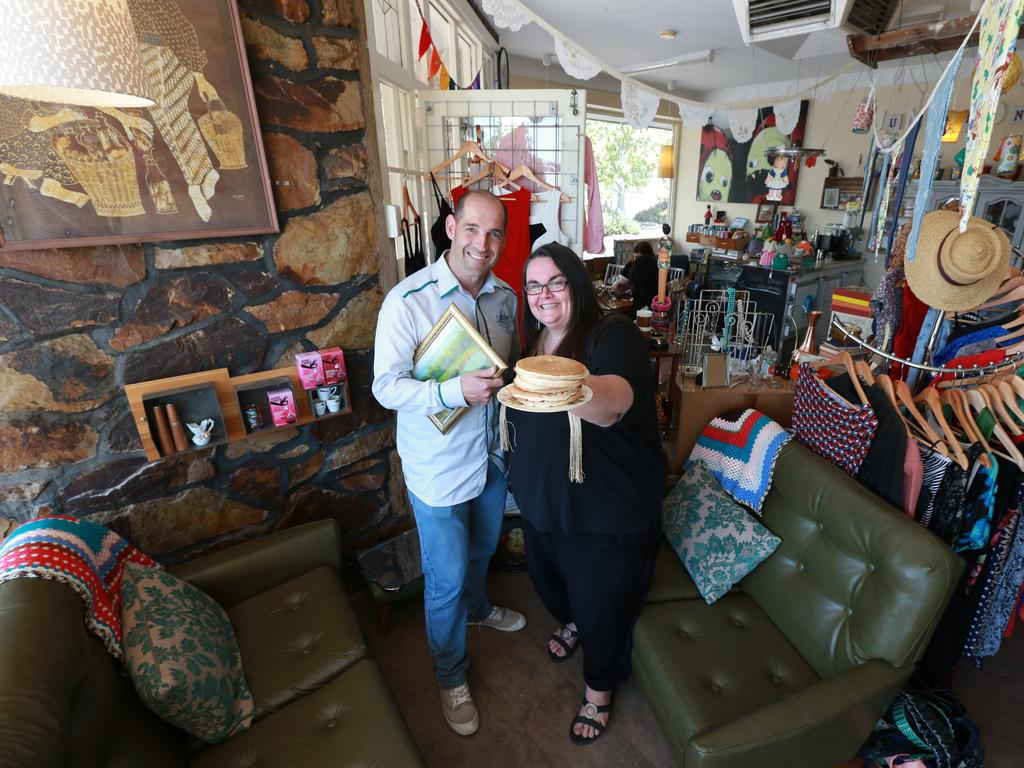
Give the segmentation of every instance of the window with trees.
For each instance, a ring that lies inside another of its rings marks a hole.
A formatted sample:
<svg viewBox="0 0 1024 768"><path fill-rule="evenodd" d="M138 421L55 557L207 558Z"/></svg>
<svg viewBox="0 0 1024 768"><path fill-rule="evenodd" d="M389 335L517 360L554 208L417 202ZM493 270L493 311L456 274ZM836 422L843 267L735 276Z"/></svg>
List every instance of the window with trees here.
<svg viewBox="0 0 1024 768"><path fill-rule="evenodd" d="M661 224L670 221L673 179L657 178L657 163L660 146L674 143L675 128L667 124L654 124L641 132L623 121L587 114L587 134L592 142L600 187L606 242L606 253L612 250L612 240L622 236L657 237L661 236Z"/></svg>

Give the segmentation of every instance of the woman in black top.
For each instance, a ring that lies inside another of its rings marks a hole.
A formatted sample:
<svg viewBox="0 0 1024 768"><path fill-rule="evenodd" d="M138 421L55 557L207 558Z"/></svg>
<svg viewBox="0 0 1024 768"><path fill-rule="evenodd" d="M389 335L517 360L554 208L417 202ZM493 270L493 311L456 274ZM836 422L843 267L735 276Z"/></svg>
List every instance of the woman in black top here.
<svg viewBox="0 0 1024 768"><path fill-rule="evenodd" d="M658 270L657 261L650 243L641 240L635 246L632 260L624 266L620 274L620 281L616 281L615 290L631 286L635 309L648 308L657 292Z"/></svg>
<svg viewBox="0 0 1024 768"><path fill-rule="evenodd" d="M659 513L667 466L661 447L654 402L655 383L648 349L641 333L622 315L602 315L594 288L580 259L569 249L554 243L541 247L528 258L524 271L524 355L551 354L572 358L586 364L590 373L585 383L593 392L593 399L573 412L582 419L583 484L569 482L569 429L566 415L507 411L514 442L510 458L510 485L522 514L530 579L548 610L561 625L549 638L548 653L555 662L565 660L582 644L584 651L585 699L569 733L574 742L585 744L600 736L608 722L612 692L630 673L631 632L650 582L659 542Z"/></svg>

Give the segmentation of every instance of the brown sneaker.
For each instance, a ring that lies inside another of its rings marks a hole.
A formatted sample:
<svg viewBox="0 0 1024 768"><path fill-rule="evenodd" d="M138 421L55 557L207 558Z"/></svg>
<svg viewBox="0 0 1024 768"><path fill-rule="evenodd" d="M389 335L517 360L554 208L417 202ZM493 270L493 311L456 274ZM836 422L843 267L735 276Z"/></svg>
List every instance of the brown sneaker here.
<svg viewBox="0 0 1024 768"><path fill-rule="evenodd" d="M505 632L514 632L523 629L526 625L526 618L520 613L512 609L497 606L493 606L489 615L482 620L468 623L473 625L490 627Z"/></svg>
<svg viewBox="0 0 1024 768"><path fill-rule="evenodd" d="M450 688L440 687L441 695L442 711L446 721L453 731L462 736L467 736L477 732L479 725L479 718L477 709L472 699L467 682Z"/></svg>

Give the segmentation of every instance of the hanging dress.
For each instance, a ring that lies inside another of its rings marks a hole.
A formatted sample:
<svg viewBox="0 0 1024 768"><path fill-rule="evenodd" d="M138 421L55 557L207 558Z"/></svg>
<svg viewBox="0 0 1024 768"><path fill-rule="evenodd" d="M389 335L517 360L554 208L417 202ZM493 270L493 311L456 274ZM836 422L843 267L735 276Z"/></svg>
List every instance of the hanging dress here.
<svg viewBox="0 0 1024 768"><path fill-rule="evenodd" d="M446 233L446 222L448 217L453 214L453 210L447 199L440 190L433 174L431 172L430 177L433 189L436 206L439 212L438 217L430 228L430 234L434 249L434 260L438 259L447 250L451 247L451 240Z"/></svg>
<svg viewBox="0 0 1024 768"><path fill-rule="evenodd" d="M425 256L422 248L421 229L421 220L417 217L412 226L404 218L401 223L403 236L404 256L404 275L408 277L426 266Z"/></svg>

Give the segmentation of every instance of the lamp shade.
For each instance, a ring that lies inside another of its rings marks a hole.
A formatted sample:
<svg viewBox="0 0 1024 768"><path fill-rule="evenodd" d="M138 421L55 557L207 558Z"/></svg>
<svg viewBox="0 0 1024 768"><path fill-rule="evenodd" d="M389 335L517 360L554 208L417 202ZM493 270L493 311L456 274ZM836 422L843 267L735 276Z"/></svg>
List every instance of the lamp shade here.
<svg viewBox="0 0 1024 768"><path fill-rule="evenodd" d="M154 103L149 97L149 86L142 67L138 42L126 0L0 0L0 92L20 98L65 104L101 107L147 107Z"/></svg>
<svg viewBox="0 0 1024 768"><path fill-rule="evenodd" d="M657 171L658 178L674 178L674 150L673 145L662 145L659 153Z"/></svg>

